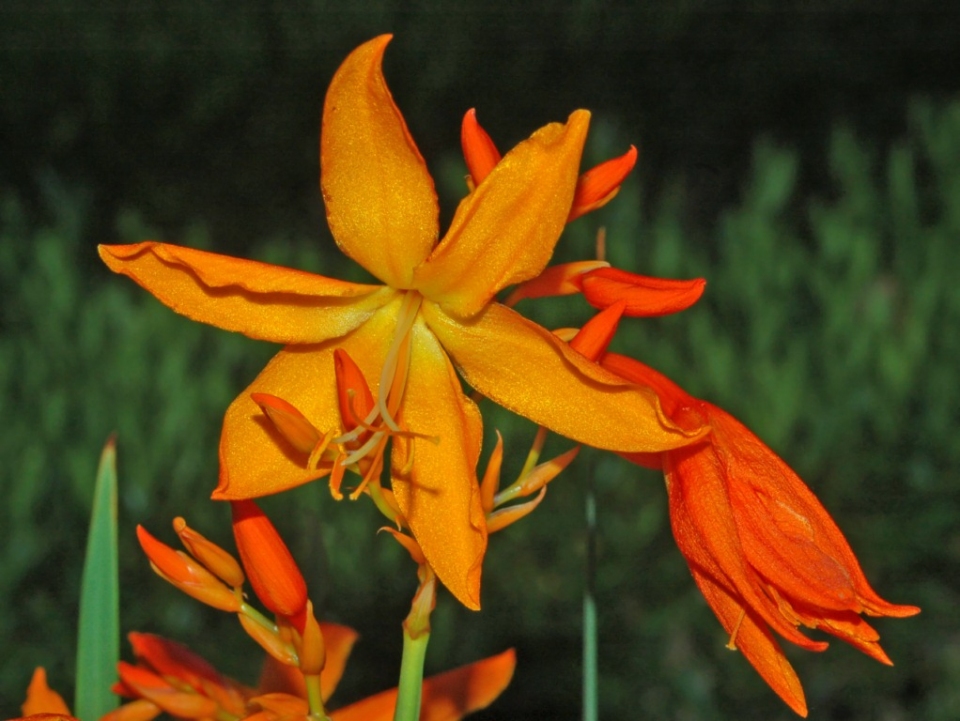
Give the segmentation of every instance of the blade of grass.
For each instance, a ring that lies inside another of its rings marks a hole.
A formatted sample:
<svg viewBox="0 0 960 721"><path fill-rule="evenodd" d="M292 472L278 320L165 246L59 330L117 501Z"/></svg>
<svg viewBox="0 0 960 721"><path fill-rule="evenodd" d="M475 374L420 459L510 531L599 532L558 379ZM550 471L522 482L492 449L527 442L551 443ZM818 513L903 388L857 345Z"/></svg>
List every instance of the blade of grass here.
<svg viewBox="0 0 960 721"><path fill-rule="evenodd" d="M74 712L79 719L97 719L118 706L118 698L109 690L116 679L116 669L119 658L119 591L117 537L117 487L115 442L112 436L103 449L97 474L91 520L81 585Z"/></svg>

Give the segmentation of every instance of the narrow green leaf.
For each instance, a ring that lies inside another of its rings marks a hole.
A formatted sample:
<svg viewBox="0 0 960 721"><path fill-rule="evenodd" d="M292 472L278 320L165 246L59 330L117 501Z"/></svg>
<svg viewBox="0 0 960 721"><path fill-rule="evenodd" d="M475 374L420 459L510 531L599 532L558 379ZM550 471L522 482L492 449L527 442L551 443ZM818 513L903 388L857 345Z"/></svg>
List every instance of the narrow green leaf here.
<svg viewBox="0 0 960 721"><path fill-rule="evenodd" d="M117 486L115 441L111 436L103 450L97 475L92 513L81 586L74 712L79 719L94 721L118 706L118 698L109 690L116 679L116 669L119 658L119 591L117 537Z"/></svg>

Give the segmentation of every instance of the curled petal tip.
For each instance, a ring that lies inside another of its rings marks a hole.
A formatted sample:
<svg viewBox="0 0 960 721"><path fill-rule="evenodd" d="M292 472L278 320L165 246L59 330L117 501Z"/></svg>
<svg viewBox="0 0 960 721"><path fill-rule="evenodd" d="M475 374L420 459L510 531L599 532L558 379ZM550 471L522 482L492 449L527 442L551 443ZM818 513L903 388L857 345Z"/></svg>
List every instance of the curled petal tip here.
<svg viewBox="0 0 960 721"><path fill-rule="evenodd" d="M464 116L461 129L461 143L465 161L474 187L480 185L501 159L501 155L490 137L477 121L475 109L471 108Z"/></svg>
<svg viewBox="0 0 960 721"><path fill-rule="evenodd" d="M697 302L704 292L706 281L701 278L686 280L675 280L644 276L613 268L597 268L578 277L579 285L586 300L596 308L605 308L619 301L626 301L624 314L631 317L649 317L665 315L685 310Z"/></svg>
<svg viewBox="0 0 960 721"><path fill-rule="evenodd" d="M612 199L617 193L622 182L633 168L637 158L637 150L635 146L631 145L629 150L623 155L600 164L582 174L578 180L573 202L567 223L593 210L600 208Z"/></svg>

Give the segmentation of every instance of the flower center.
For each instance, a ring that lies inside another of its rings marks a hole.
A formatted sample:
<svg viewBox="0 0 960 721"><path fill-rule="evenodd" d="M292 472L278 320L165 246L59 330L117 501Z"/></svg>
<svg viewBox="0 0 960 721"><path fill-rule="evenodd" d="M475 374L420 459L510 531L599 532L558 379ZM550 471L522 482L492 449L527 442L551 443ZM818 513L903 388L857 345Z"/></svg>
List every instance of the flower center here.
<svg viewBox="0 0 960 721"><path fill-rule="evenodd" d="M362 477L360 485L350 493L351 500L357 498L374 478L378 477L383 467L383 458L388 440L395 436L412 438L424 436L401 428L397 418L406 386L411 356L411 332L423 299L419 291L406 291L398 313L396 329L381 370L378 397L365 416L360 417L355 408L356 393L346 389L350 400L348 411L350 416L342 418L345 425L349 422L355 425L352 429L330 441L341 449L331 471L331 489L335 497L340 495L339 487L345 470L349 467L359 470Z"/></svg>
<svg viewBox="0 0 960 721"><path fill-rule="evenodd" d="M376 445L376 439L390 432L400 433L401 429L395 418L405 389L410 359L410 333L423 299L418 291L406 291L398 315L397 324L392 342L381 370L378 399L376 404L363 419L357 421L357 427L334 440L335 443L348 443L356 440L367 431L374 431L371 438L359 448L345 458L342 464L349 465L358 461L368 453L370 449ZM378 420L381 425L377 430Z"/></svg>

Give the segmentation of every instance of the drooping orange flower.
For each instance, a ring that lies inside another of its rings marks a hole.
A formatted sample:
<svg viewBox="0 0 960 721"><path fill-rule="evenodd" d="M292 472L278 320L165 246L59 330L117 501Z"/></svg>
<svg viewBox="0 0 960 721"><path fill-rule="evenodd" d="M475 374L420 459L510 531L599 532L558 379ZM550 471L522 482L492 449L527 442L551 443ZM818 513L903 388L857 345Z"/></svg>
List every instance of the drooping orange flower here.
<svg viewBox="0 0 960 721"><path fill-rule="evenodd" d="M493 300L502 288L536 277L545 267L573 207L581 153L589 121L586 110L573 113L566 124L547 124L503 157L461 203L444 238L438 242L438 203L432 180L381 75L381 59L390 36L380 36L355 50L336 73L325 100L321 141L321 185L330 229L340 249L382 282L381 286L350 283L289 269L153 242L99 248L108 267L131 277L171 308L193 319L287 346L227 410L220 445L221 473L215 499L245 499L288 489L329 473L268 423L252 395L279 397L293 409L294 432L313 426L331 443L345 447L366 432L370 438L338 463L379 462L392 438L391 475L397 505L441 581L468 607L478 608L481 564L486 545L486 531L475 469L481 440L481 417L476 407L463 393L455 367L470 386L497 403L560 434L610 450L656 452L685 445L700 433L681 430L662 415L654 395L583 359L546 330ZM355 359L378 402L353 430L347 431L339 410L334 355L338 347ZM605 192L610 181L603 181L587 194Z"/></svg>
<svg viewBox="0 0 960 721"><path fill-rule="evenodd" d="M907 617L920 612L918 607L887 603L871 588L843 534L817 498L788 465L734 417L708 402L695 399L663 375L631 358L607 353L601 364L624 378L655 389L668 416L682 427L698 428L706 424L712 431L696 444L659 454L624 454L641 465L664 469L668 491L672 531L700 590L730 636L730 648L738 648L777 694L797 713L806 717L806 704L801 684L771 631L808 650L823 651L828 643L812 640L798 630L800 625L832 634L888 666L891 662L879 644L879 635L861 616Z"/></svg>

